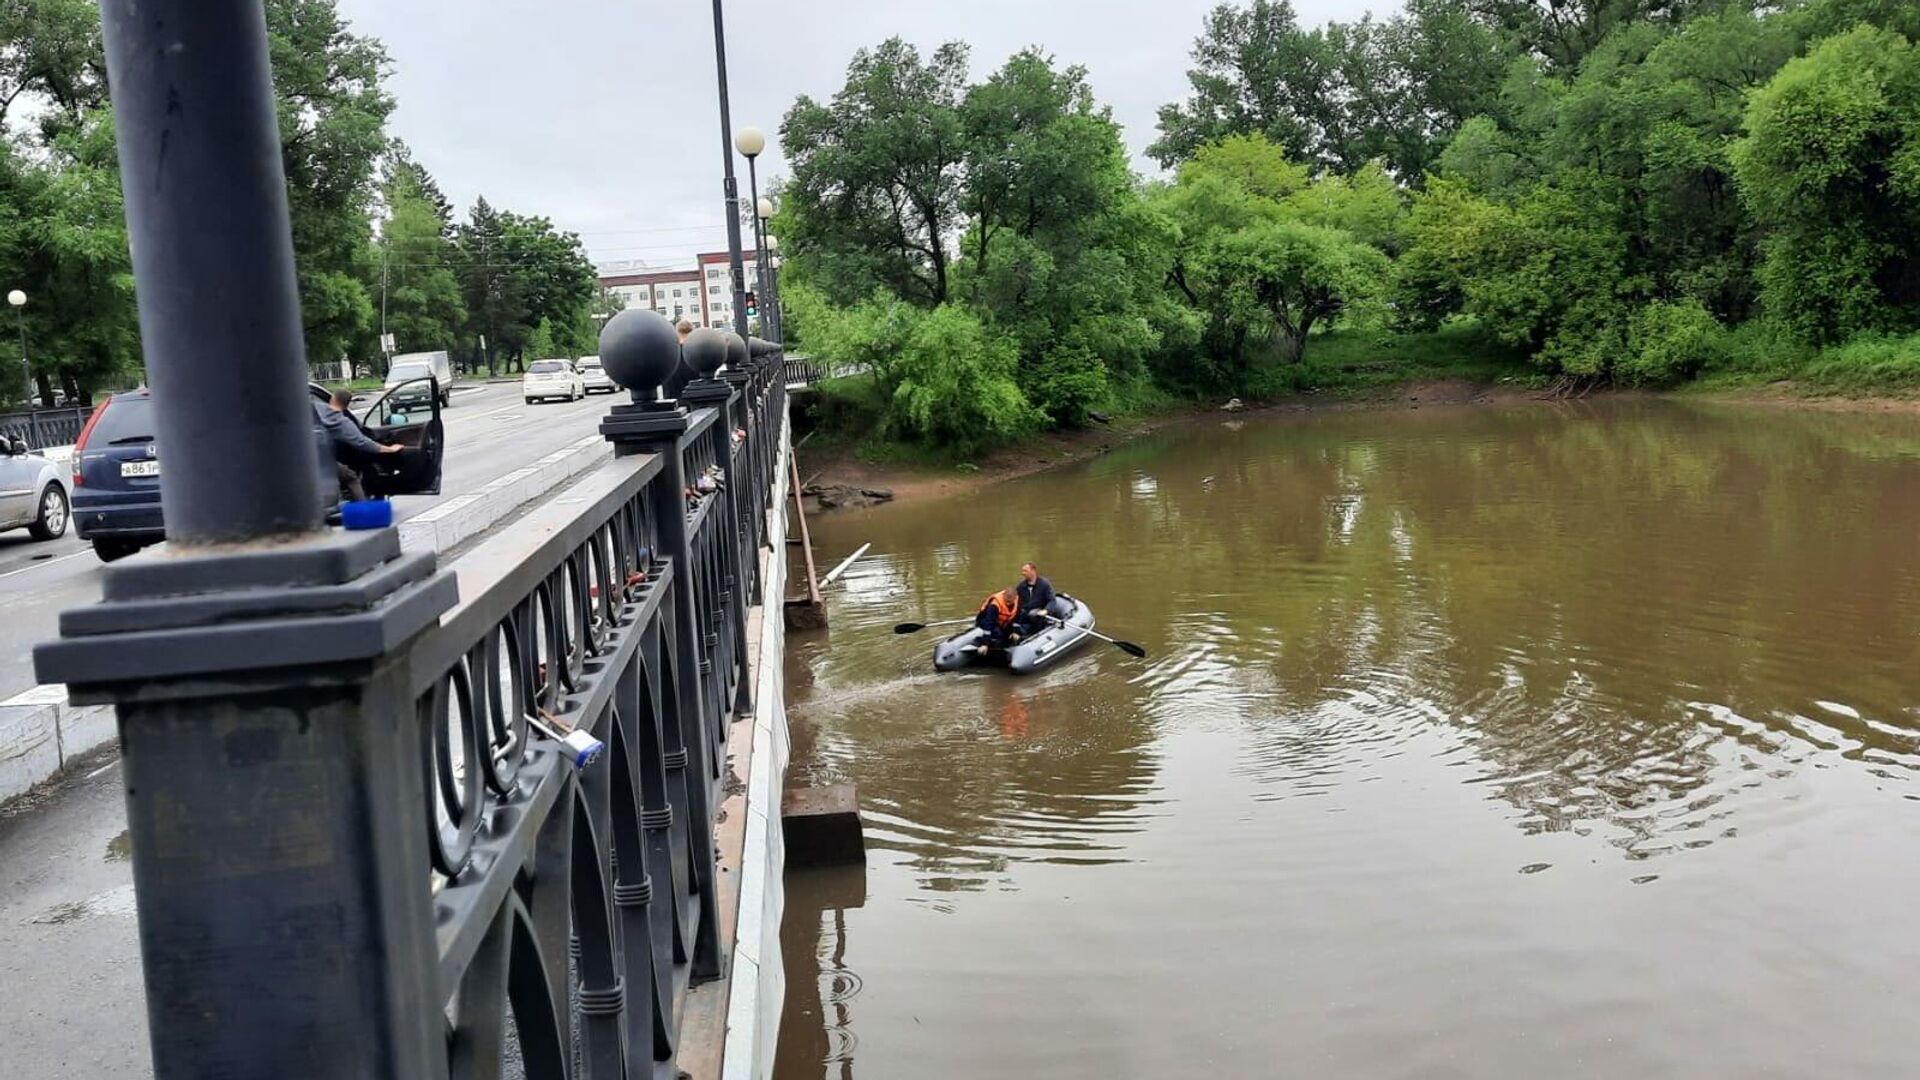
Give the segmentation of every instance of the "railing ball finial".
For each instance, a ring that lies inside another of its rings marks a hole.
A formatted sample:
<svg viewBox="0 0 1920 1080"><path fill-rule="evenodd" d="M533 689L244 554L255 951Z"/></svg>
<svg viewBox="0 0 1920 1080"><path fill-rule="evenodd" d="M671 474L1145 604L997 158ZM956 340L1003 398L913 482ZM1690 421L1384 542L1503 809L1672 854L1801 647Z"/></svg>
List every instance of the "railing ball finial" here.
<svg viewBox="0 0 1920 1080"><path fill-rule="evenodd" d="M749 352L746 340L736 333L726 333L726 363L731 368L745 368L749 358Z"/></svg>
<svg viewBox="0 0 1920 1080"><path fill-rule="evenodd" d="M599 354L604 370L619 385L633 393L635 401L651 401L656 391L673 373L680 361L681 347L674 326L659 312L642 309L626 309L614 315L605 325L599 338Z"/></svg>
<svg viewBox="0 0 1920 1080"><path fill-rule="evenodd" d="M701 378L711 378L720 367L730 359L728 340L732 335L713 328L699 328L690 334L683 346L684 358L689 367Z"/></svg>

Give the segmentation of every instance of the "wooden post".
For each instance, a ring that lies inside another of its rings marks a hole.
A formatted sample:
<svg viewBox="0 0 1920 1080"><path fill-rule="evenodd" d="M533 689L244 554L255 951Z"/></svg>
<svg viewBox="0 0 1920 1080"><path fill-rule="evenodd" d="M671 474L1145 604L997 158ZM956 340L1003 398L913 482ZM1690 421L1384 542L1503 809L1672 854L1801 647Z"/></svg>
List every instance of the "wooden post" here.
<svg viewBox="0 0 1920 1080"><path fill-rule="evenodd" d="M805 565L807 590L805 596L787 600L784 606L788 630L824 629L827 624L825 609L820 597L816 568L805 512L796 455L790 455L792 494Z"/></svg>

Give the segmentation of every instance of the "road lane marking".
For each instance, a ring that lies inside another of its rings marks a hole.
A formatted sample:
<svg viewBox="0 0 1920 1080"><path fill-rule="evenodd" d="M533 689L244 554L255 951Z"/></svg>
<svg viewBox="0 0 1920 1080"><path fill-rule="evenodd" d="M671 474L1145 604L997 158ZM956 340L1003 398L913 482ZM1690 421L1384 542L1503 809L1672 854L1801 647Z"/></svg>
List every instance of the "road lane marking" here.
<svg viewBox="0 0 1920 1080"><path fill-rule="evenodd" d="M84 778L89 781L112 769L120 763L120 759L118 757L90 773Z"/></svg>
<svg viewBox="0 0 1920 1080"><path fill-rule="evenodd" d="M28 572L34 570L52 566L72 559L91 554L91 552L85 550L60 557L35 562L30 565L6 572L0 574L0 580Z"/></svg>

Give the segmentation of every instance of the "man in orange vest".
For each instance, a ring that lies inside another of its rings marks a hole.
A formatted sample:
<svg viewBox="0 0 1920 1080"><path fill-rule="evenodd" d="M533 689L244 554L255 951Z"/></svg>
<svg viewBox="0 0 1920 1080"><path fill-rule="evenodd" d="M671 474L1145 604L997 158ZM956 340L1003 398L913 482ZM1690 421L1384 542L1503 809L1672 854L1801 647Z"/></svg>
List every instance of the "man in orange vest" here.
<svg viewBox="0 0 1920 1080"><path fill-rule="evenodd" d="M984 640L974 648L983 655L993 648L1003 648L1011 641L1017 642L1020 636L1014 632L1014 623L1019 614L1018 597L1013 589L1003 589L987 597L976 616L975 626L985 634Z"/></svg>

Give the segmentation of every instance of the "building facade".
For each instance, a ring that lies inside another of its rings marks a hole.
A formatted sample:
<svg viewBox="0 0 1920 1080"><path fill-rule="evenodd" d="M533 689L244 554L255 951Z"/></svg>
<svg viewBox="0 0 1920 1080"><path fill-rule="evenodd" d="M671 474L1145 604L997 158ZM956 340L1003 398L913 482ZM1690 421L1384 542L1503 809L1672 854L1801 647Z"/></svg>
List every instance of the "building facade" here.
<svg viewBox="0 0 1920 1080"><path fill-rule="evenodd" d="M600 277L601 286L620 299L625 308L652 309L675 323L684 318L697 327L732 328L733 315L728 253L719 252L698 254L694 268L613 272L603 267ZM749 292L755 289L755 260L749 251L743 259L744 286Z"/></svg>

